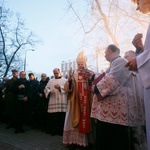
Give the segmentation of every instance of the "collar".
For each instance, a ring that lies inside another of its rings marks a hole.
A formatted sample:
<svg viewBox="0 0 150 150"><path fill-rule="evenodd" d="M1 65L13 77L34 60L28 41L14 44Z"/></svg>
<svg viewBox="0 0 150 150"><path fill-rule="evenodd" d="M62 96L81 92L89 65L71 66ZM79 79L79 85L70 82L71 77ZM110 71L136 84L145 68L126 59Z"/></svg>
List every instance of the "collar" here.
<svg viewBox="0 0 150 150"><path fill-rule="evenodd" d="M111 63L118 58L122 57L120 56L118 56L114 58L109 62Z"/></svg>
<svg viewBox="0 0 150 150"><path fill-rule="evenodd" d="M61 77L61 76L57 78L54 79L60 79Z"/></svg>

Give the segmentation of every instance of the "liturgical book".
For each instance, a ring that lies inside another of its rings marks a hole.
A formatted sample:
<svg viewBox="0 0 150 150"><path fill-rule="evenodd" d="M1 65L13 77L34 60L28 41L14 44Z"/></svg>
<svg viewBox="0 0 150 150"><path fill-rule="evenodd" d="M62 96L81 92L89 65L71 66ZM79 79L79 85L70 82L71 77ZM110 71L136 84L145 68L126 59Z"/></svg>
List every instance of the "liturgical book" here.
<svg viewBox="0 0 150 150"><path fill-rule="evenodd" d="M105 73L102 73L102 74L95 79L95 81L94 79L92 83L95 87L97 83L101 80L102 80L102 79L105 75ZM103 96L99 93L96 94L98 101L100 101L104 99L104 97L101 97Z"/></svg>

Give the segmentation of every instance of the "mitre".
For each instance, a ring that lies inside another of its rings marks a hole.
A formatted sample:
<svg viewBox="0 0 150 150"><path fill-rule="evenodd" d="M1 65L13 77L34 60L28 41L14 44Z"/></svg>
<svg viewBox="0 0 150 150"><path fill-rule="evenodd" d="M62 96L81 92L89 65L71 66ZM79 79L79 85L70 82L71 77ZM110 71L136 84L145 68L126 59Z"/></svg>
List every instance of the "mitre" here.
<svg viewBox="0 0 150 150"><path fill-rule="evenodd" d="M77 64L78 62L82 62L86 63L87 62L87 58L84 53L84 51L83 51L79 52L79 53L76 60Z"/></svg>

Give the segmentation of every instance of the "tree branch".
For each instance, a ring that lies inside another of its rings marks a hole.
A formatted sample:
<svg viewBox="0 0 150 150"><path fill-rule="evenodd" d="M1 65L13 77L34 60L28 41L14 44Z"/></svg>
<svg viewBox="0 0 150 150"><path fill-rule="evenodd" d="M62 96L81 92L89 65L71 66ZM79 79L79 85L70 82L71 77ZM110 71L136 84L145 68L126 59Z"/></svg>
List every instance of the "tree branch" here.
<svg viewBox="0 0 150 150"><path fill-rule="evenodd" d="M98 0L95 0L96 4L97 7L99 12L103 18L104 24L105 27L107 32L112 40L117 47L119 45L117 40L111 31L109 27L109 24L106 16L103 12L101 8L100 4Z"/></svg>

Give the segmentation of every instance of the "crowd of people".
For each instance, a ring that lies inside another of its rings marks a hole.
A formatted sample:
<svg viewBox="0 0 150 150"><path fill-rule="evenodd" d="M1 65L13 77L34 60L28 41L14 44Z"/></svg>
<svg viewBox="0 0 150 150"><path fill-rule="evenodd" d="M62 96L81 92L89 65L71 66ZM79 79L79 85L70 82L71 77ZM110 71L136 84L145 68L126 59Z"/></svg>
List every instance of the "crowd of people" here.
<svg viewBox="0 0 150 150"><path fill-rule="evenodd" d="M19 72L19 79L17 70L12 70L12 78L8 79L6 76L0 86L0 121L7 123L7 129L14 128L16 134L25 132L23 126L28 124L32 129L36 128L49 134L63 136L63 141L61 142L71 150L79 149L100 150L150 150L150 99L149 95L150 91L150 75L149 71L150 61L150 36L150 28L149 26L145 44L142 41L142 34L135 35L132 42L136 50L130 50L125 53L123 58L120 55L120 50L115 44L108 45L105 50L105 58L110 64L106 71L99 73L95 73L87 68L87 59L82 50L78 55L76 61L78 69L74 70L71 67L67 78L63 77L59 68L54 68L53 72L54 77L50 79L45 73L41 73L41 81L36 80L33 73L28 73L29 80L26 79L26 72L24 71ZM147 0L132 0L138 5L138 9L145 14L150 12L150 2Z"/></svg>
<svg viewBox="0 0 150 150"><path fill-rule="evenodd" d="M14 128L16 134L21 132L21 133L25 132L23 128L23 124L30 125L32 129L33 128L38 128L42 130L44 130L46 125L47 107L48 100L45 96L44 93L44 89L49 79L46 74L43 73L41 76L41 80L40 82L36 80L34 74L29 72L28 77L29 75L29 80L26 79L26 72L22 70L19 74L19 78L18 76L18 72L15 68L13 71L12 69L12 77L13 78L9 79L5 77L2 82L0 86L0 90L1 96L0 94L1 112L1 116L0 121L8 124L7 129L12 128Z"/></svg>

